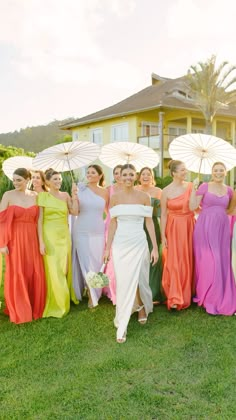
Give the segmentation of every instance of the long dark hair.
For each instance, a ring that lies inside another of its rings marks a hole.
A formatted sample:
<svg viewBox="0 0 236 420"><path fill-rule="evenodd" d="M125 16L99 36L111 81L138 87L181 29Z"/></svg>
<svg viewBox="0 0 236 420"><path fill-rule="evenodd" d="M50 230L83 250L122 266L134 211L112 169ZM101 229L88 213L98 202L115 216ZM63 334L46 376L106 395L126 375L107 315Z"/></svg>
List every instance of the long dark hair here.
<svg viewBox="0 0 236 420"><path fill-rule="evenodd" d="M101 175L102 175L99 181L99 186L104 187L105 185L105 178L102 167L101 166L96 164L91 164L93 165L88 166L88 170L90 168L94 168L100 176Z"/></svg>
<svg viewBox="0 0 236 420"><path fill-rule="evenodd" d="M45 177L46 181L50 181L50 179L51 179L53 175L61 175L61 173L51 168L50 168L46 170L45 173Z"/></svg>
<svg viewBox="0 0 236 420"><path fill-rule="evenodd" d="M116 169L120 168L118 169L122 169L123 165L119 164L120 165L116 165L113 169L113 176L114 174L116 170Z"/></svg>
<svg viewBox="0 0 236 420"><path fill-rule="evenodd" d="M31 175L30 171L29 171L25 168L18 168L14 171L13 175L17 175L23 177L25 180L30 179L31 179Z"/></svg>

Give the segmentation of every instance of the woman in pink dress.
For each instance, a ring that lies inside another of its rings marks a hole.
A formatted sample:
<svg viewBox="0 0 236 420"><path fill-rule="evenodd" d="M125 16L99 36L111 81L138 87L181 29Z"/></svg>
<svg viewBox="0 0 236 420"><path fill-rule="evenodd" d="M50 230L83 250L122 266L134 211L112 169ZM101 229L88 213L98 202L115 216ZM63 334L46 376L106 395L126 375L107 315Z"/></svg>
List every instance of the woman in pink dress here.
<svg viewBox="0 0 236 420"><path fill-rule="evenodd" d="M208 183L203 183L196 191L193 189L190 200L190 208L193 210L201 206L201 211L196 223L194 233L195 274L196 282L196 296L194 300L199 306L203 306L208 314L217 315L233 315L236 311L236 288L231 265L231 245L230 222L226 212L228 206L233 194L232 188L224 184L226 172L226 168L224 164L220 162L216 162L212 168L212 181Z"/></svg>
<svg viewBox="0 0 236 420"><path fill-rule="evenodd" d="M114 268L113 263L112 254L111 252L110 257L110 258L106 265L105 272L109 278L110 282L109 284L111 296L111 299L114 305L116 304L116 284ZM121 172L122 165L116 165L113 170L114 184L110 185L107 189L109 194L109 204L113 194L120 192L123 188L123 183L120 176ZM107 215L105 222L105 232L106 238L107 240L108 231L110 223L110 212L108 212Z"/></svg>

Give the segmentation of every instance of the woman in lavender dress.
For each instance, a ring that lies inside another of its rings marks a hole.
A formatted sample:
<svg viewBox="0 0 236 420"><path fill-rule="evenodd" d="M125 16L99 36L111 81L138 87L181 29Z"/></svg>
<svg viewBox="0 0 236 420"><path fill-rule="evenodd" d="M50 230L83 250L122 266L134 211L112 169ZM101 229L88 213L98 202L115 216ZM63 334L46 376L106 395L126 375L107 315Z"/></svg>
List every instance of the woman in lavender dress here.
<svg viewBox="0 0 236 420"><path fill-rule="evenodd" d="M99 165L90 165L87 171L88 184L79 184L78 188L79 206L79 214L72 224L72 253L73 275L73 286L78 300L82 300L84 289L88 289L89 298L88 307L91 308L97 306L102 293L107 294L110 298L110 293L109 288L101 289L97 289L89 288L85 281L86 274L90 271L98 272L103 264L103 255L105 244L105 226L103 216L105 210L108 204L108 191L103 187L104 179L104 175L102 169Z"/></svg>
<svg viewBox="0 0 236 420"><path fill-rule="evenodd" d="M232 197L233 193L232 189L224 184L224 180L226 173L226 168L224 164L220 162L216 162L213 166L212 171L212 181L208 183L203 183L196 192L193 188L190 200L190 209L194 211L200 204L201 211L196 223L194 233L195 274L196 280L196 296L194 300L199 306L203 306L209 314L216 315L233 315L236 310L236 287L231 267L230 236L230 225L226 210Z"/></svg>

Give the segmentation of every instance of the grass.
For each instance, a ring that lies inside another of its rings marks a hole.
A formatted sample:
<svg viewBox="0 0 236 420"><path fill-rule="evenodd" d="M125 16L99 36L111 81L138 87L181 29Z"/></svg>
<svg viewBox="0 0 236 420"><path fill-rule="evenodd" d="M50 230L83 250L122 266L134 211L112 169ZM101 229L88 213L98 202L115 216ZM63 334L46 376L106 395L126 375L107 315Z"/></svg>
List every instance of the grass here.
<svg viewBox="0 0 236 420"><path fill-rule="evenodd" d="M236 331L236 317L215 317L207 315L202 309L194 306L182 312L170 313L164 306L156 307L145 326L139 325L134 314L128 329L127 343L120 345L115 342L115 331L113 324L114 308L104 297L98 308L92 311L87 309L85 301L77 307L73 306L68 316L62 319L45 319L22 325L11 324L1 310L0 317L0 419L179 419L236 419L236 413Z"/></svg>

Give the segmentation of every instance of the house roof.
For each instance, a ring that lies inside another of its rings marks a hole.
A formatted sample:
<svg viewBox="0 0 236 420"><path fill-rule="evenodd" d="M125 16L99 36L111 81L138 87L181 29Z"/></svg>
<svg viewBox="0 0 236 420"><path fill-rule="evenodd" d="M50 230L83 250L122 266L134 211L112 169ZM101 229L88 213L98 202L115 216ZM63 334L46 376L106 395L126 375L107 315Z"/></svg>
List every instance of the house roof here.
<svg viewBox="0 0 236 420"><path fill-rule="evenodd" d="M198 109L191 98L188 94L190 89L189 89L186 76L175 79L170 79L159 76L153 73L152 76L152 85L117 103L109 107L94 113L85 116L79 119L75 119L61 126L62 129L68 129L89 123L127 115L154 109L163 108L173 108L191 110L197 111ZM224 106L216 115L232 116L236 117L236 106Z"/></svg>

